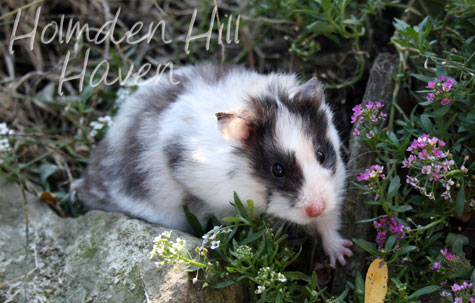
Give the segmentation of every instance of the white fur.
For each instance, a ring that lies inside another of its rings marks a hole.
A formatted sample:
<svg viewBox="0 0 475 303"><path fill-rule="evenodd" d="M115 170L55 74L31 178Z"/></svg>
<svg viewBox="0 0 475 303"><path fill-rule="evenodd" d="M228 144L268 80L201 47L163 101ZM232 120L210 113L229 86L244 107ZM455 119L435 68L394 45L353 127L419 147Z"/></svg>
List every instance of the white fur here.
<svg viewBox="0 0 475 303"><path fill-rule="evenodd" d="M237 192L243 201L250 199L254 200L256 214L267 213L301 224L307 224L317 229L323 237L323 244L333 264L336 258L343 264L343 255L349 255L344 242L338 234L341 199L340 195L344 187L345 169L341 159L338 154L336 175L332 175L331 171L320 165L316 158L316 148L305 134L301 121L281 104L277 122L276 133L282 149L294 152L298 163L303 168L304 182L299 199L293 208L287 199L278 193L273 193L271 201L266 201L266 188L258 179L253 176L246 160L232 152L239 142L226 140L218 129L215 113L245 106L248 96L258 96L267 92L270 85L278 85L294 95L298 90L298 82L294 75L277 74L261 75L254 72L238 70L229 74L217 84L210 84L200 77L194 78L187 86L187 90L158 117L146 120L141 129L139 141L145 142L145 150L140 156L137 169L146 176L146 186L150 193L150 199L144 201L128 196L121 191L120 181L111 181L108 185L110 195L120 209L135 216L173 228L188 230L188 225L183 210L183 200L189 192L202 200L208 206L197 214L203 225L211 212L219 218L232 215L233 209L228 202L233 200L233 191ZM121 109L106 137L112 150L117 152L128 151L124 134L135 122L136 117L143 105L139 96L144 93L160 94L162 87L170 85L169 77L162 77L158 82L152 81L140 88L138 92L127 100ZM194 163L188 167L180 167L173 173L166 162L166 154L163 148L169 143L177 140L185 140L190 150L186 152ZM309 218L305 213L304 206L325 201L325 210L320 218ZM327 136L338 152L340 144L336 130L330 122ZM104 164L112 166L118 160L112 155L104 160ZM174 71L178 75L190 73L192 66ZM327 117L331 122L332 114L328 107L323 103ZM230 170L236 171L234 178L227 176ZM101 197L100 193L94 193Z"/></svg>

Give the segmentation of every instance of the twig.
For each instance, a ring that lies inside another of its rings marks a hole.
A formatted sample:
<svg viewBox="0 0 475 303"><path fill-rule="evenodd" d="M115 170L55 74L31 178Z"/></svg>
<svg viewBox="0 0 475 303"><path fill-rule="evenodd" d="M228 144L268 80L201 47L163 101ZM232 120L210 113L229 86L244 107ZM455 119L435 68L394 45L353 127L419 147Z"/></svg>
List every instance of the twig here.
<svg viewBox="0 0 475 303"><path fill-rule="evenodd" d="M218 28L218 32L220 33L219 38L223 39L222 38L221 31L221 23L220 21L218 7L217 0L214 0L214 6L215 4L217 22ZM220 41L221 45L221 64L223 64L225 60L225 49L224 42L222 41Z"/></svg>
<svg viewBox="0 0 475 303"><path fill-rule="evenodd" d="M15 15L18 11L22 10L27 9L44 1L46 0L38 0L23 6L19 8L0 17L0 21L10 16Z"/></svg>

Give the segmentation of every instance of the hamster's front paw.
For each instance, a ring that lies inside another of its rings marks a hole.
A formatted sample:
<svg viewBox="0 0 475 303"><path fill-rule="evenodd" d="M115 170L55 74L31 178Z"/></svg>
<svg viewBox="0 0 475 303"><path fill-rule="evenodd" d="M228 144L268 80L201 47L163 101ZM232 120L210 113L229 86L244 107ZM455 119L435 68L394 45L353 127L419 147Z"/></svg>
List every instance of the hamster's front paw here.
<svg viewBox="0 0 475 303"><path fill-rule="evenodd" d="M329 256L331 265L334 267L337 259L342 266L346 265L345 256L350 258L353 254L351 250L347 247L350 247L354 244L349 240L344 239L338 238L333 240L329 243L324 243L324 249L325 253Z"/></svg>

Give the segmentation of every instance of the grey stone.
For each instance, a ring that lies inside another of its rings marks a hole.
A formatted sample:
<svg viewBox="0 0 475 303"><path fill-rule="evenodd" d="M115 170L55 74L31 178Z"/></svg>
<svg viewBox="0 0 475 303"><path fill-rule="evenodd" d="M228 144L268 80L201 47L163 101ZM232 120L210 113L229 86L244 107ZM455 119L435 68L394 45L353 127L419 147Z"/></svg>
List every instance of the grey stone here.
<svg viewBox="0 0 475 303"><path fill-rule="evenodd" d="M385 104L384 111L389 114L388 112L391 107L393 91L395 86L395 82L391 77L397 73L398 63L397 56L386 53L381 53L375 60L371 69L362 103L364 107L370 101L378 101ZM342 214L342 233L347 239L358 238L373 242L375 238L374 230L371 226L371 223L357 223L359 221L373 217L371 211L370 207L367 202L370 197L350 185L348 192L348 197L345 203ZM355 245L353 245L353 251L354 255L345 267L340 267L336 270L332 285L332 290L335 294L341 292L345 287L344 281L353 281L357 273L362 273L366 265L368 254L363 250ZM375 155L364 142L353 138L350 141L350 156L347 166L349 182L354 182L357 175L374 163ZM358 122L352 127L359 127Z"/></svg>
<svg viewBox="0 0 475 303"><path fill-rule="evenodd" d="M163 232L165 228L128 217L122 214L108 213L92 211L78 218L60 218L50 208L30 194L26 192L27 211L18 185L0 180L0 302L65 302L69 303L100 302L123 302L130 303L155 302L188 302L192 303L213 302L245 302L242 285L237 285L221 290L203 289L198 285L192 285L189 274L170 265L157 268L148 255L153 245L153 238ZM179 231L172 231L172 238L179 237L186 240L186 247L192 250L201 243L200 239ZM26 213L28 217L28 231L26 227Z"/></svg>

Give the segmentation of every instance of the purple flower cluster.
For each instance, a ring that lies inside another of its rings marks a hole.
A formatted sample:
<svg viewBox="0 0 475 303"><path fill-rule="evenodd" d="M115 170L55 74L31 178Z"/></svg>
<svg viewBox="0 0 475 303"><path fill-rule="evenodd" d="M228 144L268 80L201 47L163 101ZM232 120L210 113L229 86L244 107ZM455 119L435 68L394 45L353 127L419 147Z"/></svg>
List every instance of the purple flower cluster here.
<svg viewBox="0 0 475 303"><path fill-rule="evenodd" d="M380 102L375 102L369 101L364 107L360 104L356 106L351 110L353 110L353 114L351 118L351 123L353 124L359 122L363 124L367 124L370 126L379 122L386 120L387 114L382 111L383 106L385 105ZM365 133L367 138L371 138L375 136L374 131L369 126L369 131ZM356 128L353 131L353 136L358 138L361 134L361 130Z"/></svg>
<svg viewBox="0 0 475 303"><path fill-rule="evenodd" d="M442 302L448 302L475 303L475 289L473 283L464 282L459 284L460 283L454 283L449 287L449 282L450 281L444 280L440 285L444 287L448 287L439 294L442 298ZM432 264L431 270L450 278L453 273L467 267L467 265L459 257L452 254L446 249L441 249L440 251L442 258Z"/></svg>
<svg viewBox="0 0 475 303"><path fill-rule="evenodd" d="M463 282L462 284L454 283L451 287L452 292L444 290L439 294L442 298L449 302L460 303L475 303L475 289L473 283ZM451 299L453 296L453 302Z"/></svg>
<svg viewBox="0 0 475 303"><path fill-rule="evenodd" d="M441 148L445 146L445 142L435 137L431 137L426 134L421 135L418 139L414 139L411 145L407 149L411 154L403 160L402 168L412 168L420 178L427 179L431 182L439 182L446 189L440 196L446 200L452 199L450 191L451 187L454 185L454 181L448 177L450 172L454 169L455 164L454 160L447 159L449 156L449 152L444 152ZM418 177L407 175L406 182L418 190L423 194L433 200L435 199L435 195L433 191L427 191L425 186L420 186L421 182ZM422 183L427 185L427 181Z"/></svg>
<svg viewBox="0 0 475 303"><path fill-rule="evenodd" d="M374 189L376 184L379 184L379 180L381 179L385 180L385 174L383 174L384 166L376 165L372 165L371 167L366 169L364 173L362 173L358 176L357 177L357 181L366 183L364 186L370 189Z"/></svg>
<svg viewBox="0 0 475 303"><path fill-rule="evenodd" d="M445 106L451 103L452 97L450 92L454 84L453 80L445 77L446 76L441 76L434 80L428 82L426 88L433 90L426 96L427 101L432 101L436 100L440 101L441 105Z"/></svg>
<svg viewBox="0 0 475 303"><path fill-rule="evenodd" d="M377 242L378 247L383 248L385 242L390 235L396 235L396 239L403 239L406 235L406 230L410 229L403 224L398 222L395 217L383 217L378 220L373 221L373 226L377 231L376 244ZM398 248L397 244L394 248Z"/></svg>

